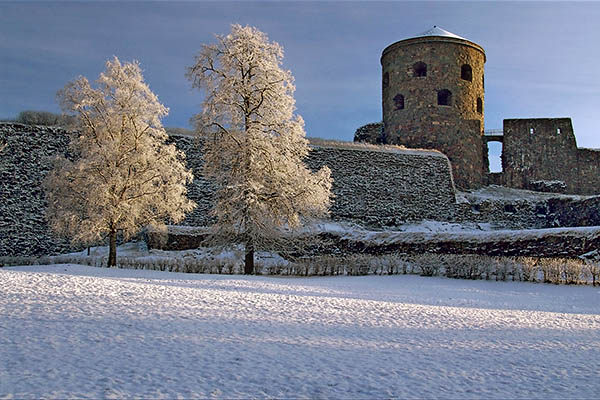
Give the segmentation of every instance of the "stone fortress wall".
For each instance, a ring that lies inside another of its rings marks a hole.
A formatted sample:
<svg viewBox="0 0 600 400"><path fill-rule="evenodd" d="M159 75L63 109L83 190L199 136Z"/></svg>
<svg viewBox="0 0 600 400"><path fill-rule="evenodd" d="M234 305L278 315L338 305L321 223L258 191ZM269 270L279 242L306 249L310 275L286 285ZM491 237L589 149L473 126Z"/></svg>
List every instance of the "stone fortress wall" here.
<svg viewBox="0 0 600 400"><path fill-rule="evenodd" d="M588 149L578 148L570 118L541 118L539 119L508 119L504 120L502 143L503 143L502 162L503 172L501 176L502 183L510 187L534 190L548 190L587 195L600 194L600 149Z"/></svg>
<svg viewBox="0 0 600 400"><path fill-rule="evenodd" d="M571 120L567 118L505 119L503 131L490 135L484 134L484 64L486 60L483 48L477 44L440 28L435 27L420 35L397 42L384 49L381 59L382 69L382 108L383 112L382 133L378 135L376 123L357 133L354 141L401 144L410 148L436 149L447 155L452 165L454 181L460 189L476 189L484 185L493 184L522 189L586 195L600 194L600 150L577 148ZM491 140L502 142L502 173L489 173L488 144Z"/></svg>
<svg viewBox="0 0 600 400"><path fill-rule="evenodd" d="M489 224L496 228L509 228L513 229L600 225L600 197L578 199L564 196L537 201L529 201L522 199L489 199L465 198L464 194L455 191L449 160L438 151L400 149L396 147L357 145L349 143L317 143L312 148L306 163L315 170L326 164L331 168L334 181L333 190L336 197L331 209L332 220L354 222L373 229L393 228L404 223L430 220ZM12 123L0 123L0 142L7 145L0 158L0 256L39 255L55 254L72 250L67 241L52 236L44 215L46 204L41 184L50 167L50 158L65 153L69 142L69 133L61 128L23 125ZM214 186L201 176L202 157L197 140L191 137L174 135L170 138L186 155L186 163L193 171L195 178L188 188L188 194L199 206L180 224L191 226L204 226L212 222L209 213L212 206Z"/></svg>
<svg viewBox="0 0 600 400"><path fill-rule="evenodd" d="M70 248L68 241L51 237L44 212L47 205L42 186L43 179L50 170L51 166L50 158L58 154L65 154L70 139L61 128L31 126L18 124L0 123L0 145L7 145L0 153L0 256L27 255L40 255L63 252Z"/></svg>
<svg viewBox="0 0 600 400"><path fill-rule="evenodd" d="M437 151L422 151L379 148L349 144L345 146L340 144L335 147L325 145L313 147L307 162L315 170L326 164L331 168L334 181L333 189L336 199L331 209L332 219L362 222L375 226L392 225L404 220L418 220L424 218L434 218L440 214L440 209L451 208L456 203L449 162L446 157ZM43 179L51 167L51 157L66 154L69 141L69 133L61 128L23 125L14 123L0 123L0 143L7 144L0 157L0 247L0 256L54 254L70 249L68 242L52 236L45 218L46 203L42 186ZM171 136L171 140L186 154L186 163L193 171L195 178L188 188L188 194L199 206L180 224L194 226L205 226L211 222L210 212L213 202L214 186L202 176L202 158L198 141L190 136ZM437 204L438 208L430 207L431 202Z"/></svg>

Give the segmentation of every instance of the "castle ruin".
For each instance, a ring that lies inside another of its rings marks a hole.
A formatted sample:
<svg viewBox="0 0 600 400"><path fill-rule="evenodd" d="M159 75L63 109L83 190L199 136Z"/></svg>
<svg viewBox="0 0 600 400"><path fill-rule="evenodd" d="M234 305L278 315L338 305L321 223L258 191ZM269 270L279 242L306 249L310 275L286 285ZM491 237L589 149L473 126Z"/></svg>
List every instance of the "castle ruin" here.
<svg viewBox="0 0 600 400"><path fill-rule="evenodd" d="M588 195L600 194L600 150L577 148L570 118L505 119L502 131L484 132L484 103L485 85L484 66L486 59L484 48L473 42L435 26L422 34L396 42L384 49L381 57L382 73L382 99L383 125L381 133L356 135L355 141L396 144L411 148L435 149L445 154L451 162L454 182L459 189L476 189L489 184L495 184L521 189ZM488 159L488 142L502 142L502 173L490 173Z"/></svg>

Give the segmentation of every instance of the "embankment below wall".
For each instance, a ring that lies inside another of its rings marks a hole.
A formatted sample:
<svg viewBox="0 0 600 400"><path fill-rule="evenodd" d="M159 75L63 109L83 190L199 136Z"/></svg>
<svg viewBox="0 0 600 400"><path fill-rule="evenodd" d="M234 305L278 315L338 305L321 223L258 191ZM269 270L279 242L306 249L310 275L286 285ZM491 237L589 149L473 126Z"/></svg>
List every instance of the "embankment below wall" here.
<svg viewBox="0 0 600 400"><path fill-rule="evenodd" d="M299 244L305 241L307 253L322 254L364 254L377 255L394 254L399 255L438 254L473 254L495 256L517 256L575 258L600 249L600 227L575 227L571 228L560 228L521 230L428 232L410 231L369 231L358 229L315 230L311 235L301 236L297 239ZM165 250L185 250L208 246L209 229L171 226L166 232L151 231L146 234L146 242L149 248Z"/></svg>
<svg viewBox="0 0 600 400"><path fill-rule="evenodd" d="M561 228L509 231L465 232L443 232L439 233L423 232L375 232L363 234L359 232L355 233L326 232L321 235L325 241L331 245L331 252L378 254L422 254L426 253L445 254L474 254L494 256L571 257L578 257L590 252L597 251L600 247L600 227L580 227L576 228Z"/></svg>

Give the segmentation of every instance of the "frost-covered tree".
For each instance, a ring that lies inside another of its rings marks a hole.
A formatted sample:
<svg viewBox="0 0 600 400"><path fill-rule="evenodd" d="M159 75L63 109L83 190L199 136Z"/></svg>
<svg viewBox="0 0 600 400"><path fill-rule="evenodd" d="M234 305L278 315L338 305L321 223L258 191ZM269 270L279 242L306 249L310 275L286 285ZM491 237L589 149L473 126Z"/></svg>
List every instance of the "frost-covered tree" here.
<svg viewBox="0 0 600 400"><path fill-rule="evenodd" d="M176 222L184 218L185 213L193 209L195 204L186 197L186 183L192 180L192 173L184 167L184 154L171 145L166 144L167 135L160 121L168 112L144 81L138 62L121 64L117 57L106 62L106 68L97 81L97 88L93 88L84 76L67 84L57 95L64 112L75 116L78 135L71 140L70 148L74 161L60 156L56 161L55 168L47 175L45 186L49 205L47 211L51 226L55 231L71 238L74 243L93 243L108 237L109 249L108 267L116 265L116 235L121 232L126 240L147 225L162 226L166 218Z"/></svg>
<svg viewBox="0 0 600 400"><path fill-rule="evenodd" d="M293 78L291 72L282 68L283 49L279 44L269 41L265 34L253 27L232 25L232 32L226 36L216 36L217 44L204 45L187 74L193 85L205 93L201 112L195 120L199 135L204 138L204 174L215 181L218 186L213 214L216 218L215 237L245 245L245 274L254 273L254 251L272 244L282 237L284 231L290 232L308 219L326 215L330 204L332 180L327 166L313 174L303 162L309 151L302 118L294 113L295 107Z"/></svg>

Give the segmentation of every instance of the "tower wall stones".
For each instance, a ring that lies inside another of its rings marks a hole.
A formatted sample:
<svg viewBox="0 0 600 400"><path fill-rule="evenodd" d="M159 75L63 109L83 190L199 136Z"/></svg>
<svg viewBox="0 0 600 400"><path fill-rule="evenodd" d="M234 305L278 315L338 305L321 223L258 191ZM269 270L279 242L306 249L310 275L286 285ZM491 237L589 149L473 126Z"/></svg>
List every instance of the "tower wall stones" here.
<svg viewBox="0 0 600 400"><path fill-rule="evenodd" d="M437 149L447 155L452 164L455 184L460 188L477 188L483 184L483 173L487 168L481 148L484 122L484 73L485 53L481 46L435 27L433 34L413 38L396 42L385 49L381 57L382 71L382 101L385 142L415 148Z"/></svg>

